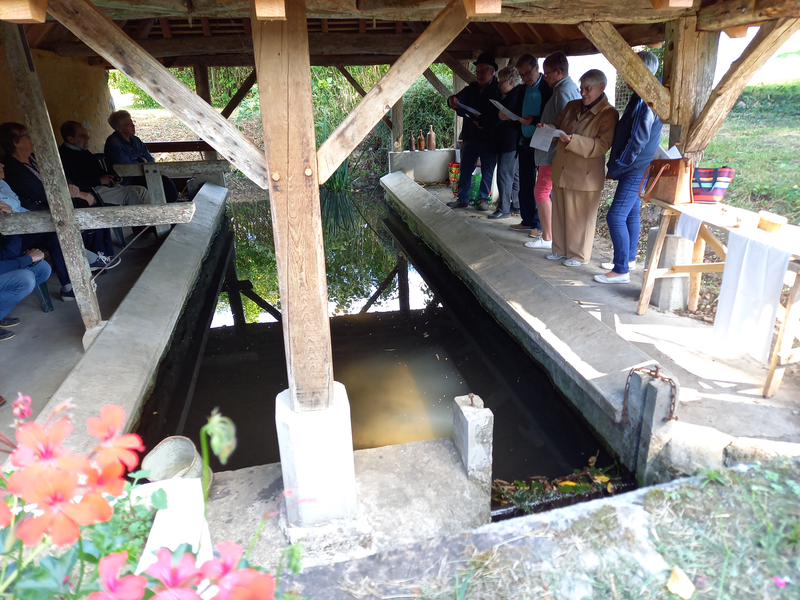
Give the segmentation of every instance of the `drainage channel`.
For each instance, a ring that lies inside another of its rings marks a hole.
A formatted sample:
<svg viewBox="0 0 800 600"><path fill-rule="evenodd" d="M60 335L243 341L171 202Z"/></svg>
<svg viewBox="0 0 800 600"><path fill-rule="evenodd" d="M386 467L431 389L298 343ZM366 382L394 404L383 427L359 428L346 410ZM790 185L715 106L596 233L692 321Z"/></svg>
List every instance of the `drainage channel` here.
<svg viewBox="0 0 800 600"><path fill-rule="evenodd" d="M385 272L373 282L398 271L385 295L365 314L358 314L378 286L355 286L362 295L339 303L354 314L337 314L330 319L335 379L344 384L350 401L355 450L452 436L451 398L472 392L480 396L494 415L493 477L510 482L536 476L555 478L585 468L590 457L597 456L596 467L613 466L614 459L554 387L545 371L528 356L518 343L482 308L473 294L428 247L418 240L397 215L391 214L383 223L391 238L377 227L360 229L358 244L380 244L381 248L362 246L364 254L384 253L380 261L363 261L364 268L380 263ZM263 313L255 318L265 322L247 323L245 335L237 334L233 326L213 327L206 332L205 347L197 373L189 411L184 411L184 434L198 442L198 431L214 407L236 422L239 446L226 466L213 464L215 472L280 462L274 419L274 399L287 385L281 324ZM238 269L254 279L261 273L274 273L274 253L265 252L267 263ZM340 285L336 277L359 278L352 271L329 267L329 287ZM247 253L243 245L256 243L256 234L237 235L237 257ZM223 303L219 303L214 324L231 323ZM174 418L165 423L164 430L175 432L180 424ZM326 250L337 246L326 239ZM504 510L497 506L498 518Z"/></svg>

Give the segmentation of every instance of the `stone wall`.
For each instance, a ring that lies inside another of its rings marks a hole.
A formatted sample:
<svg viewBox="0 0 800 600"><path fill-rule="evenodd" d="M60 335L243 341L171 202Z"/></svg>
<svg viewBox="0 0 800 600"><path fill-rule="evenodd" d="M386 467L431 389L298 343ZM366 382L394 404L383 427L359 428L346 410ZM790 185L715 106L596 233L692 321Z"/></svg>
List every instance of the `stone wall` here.
<svg viewBox="0 0 800 600"><path fill-rule="evenodd" d="M34 64L39 76L48 109L58 144L62 142L58 129L65 120L73 120L81 122L91 130L90 149L94 152L101 152L106 138L111 132L107 122L108 115L112 112L112 99L107 83L107 74L103 66L90 66L86 58L72 57L61 57L51 52L32 50ZM0 46L0 79L3 83L0 89L0 122L14 121L25 123L16 92L12 83L5 54Z"/></svg>

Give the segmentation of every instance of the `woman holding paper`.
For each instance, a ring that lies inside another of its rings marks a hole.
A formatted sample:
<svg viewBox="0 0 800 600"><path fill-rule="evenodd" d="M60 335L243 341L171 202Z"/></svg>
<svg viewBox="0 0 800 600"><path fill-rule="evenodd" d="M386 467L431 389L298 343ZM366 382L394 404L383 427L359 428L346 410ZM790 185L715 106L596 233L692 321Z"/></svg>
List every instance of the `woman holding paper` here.
<svg viewBox="0 0 800 600"><path fill-rule="evenodd" d="M513 125L513 121L499 120L493 132L493 144L498 157L497 164L497 181L499 197L499 207L488 219L501 219L510 217L514 184L518 174L517 143L517 130ZM498 107L502 112L502 107L511 110L516 106L522 80L516 67L508 66L498 72L499 89L501 96Z"/></svg>
<svg viewBox="0 0 800 600"><path fill-rule="evenodd" d="M564 259L563 264L570 267L586 264L590 260L594 238L597 211L605 177L604 157L612 142L619 114L605 96L606 76L602 71L591 69L580 78L581 99L569 102L554 124L538 125L562 130L552 167L552 217L553 235L552 252L545 257L550 260Z"/></svg>

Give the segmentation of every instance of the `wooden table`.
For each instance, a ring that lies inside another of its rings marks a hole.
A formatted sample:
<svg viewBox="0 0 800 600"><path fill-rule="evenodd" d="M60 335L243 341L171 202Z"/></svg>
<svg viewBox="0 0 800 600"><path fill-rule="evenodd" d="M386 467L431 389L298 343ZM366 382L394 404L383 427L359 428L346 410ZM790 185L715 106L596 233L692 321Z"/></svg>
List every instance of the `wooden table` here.
<svg viewBox="0 0 800 600"><path fill-rule="evenodd" d="M650 255L650 261L644 275L644 280L636 312L640 315L644 314L650 301L655 281L660 278L679 277L688 274L690 279L688 305L688 310L697 311L702 273L723 272L728 248L718 240L708 228L712 226L727 231L732 229L757 227L759 219L757 214L747 210L720 204L699 204L671 205L658 200L647 200L663 209L657 236ZM776 343L770 355L770 366L763 393L763 397L770 397L778 391L787 364L800 361L800 349L791 350L795 339L800 336L800 256L795 254L789 264L789 271L794 277L787 305L779 308L778 321L781 325ZM668 231L674 228L680 215L685 213L702 220L694 246L691 264L678 264L668 268L659 268L658 263ZM714 263L703 262L707 244L722 261Z"/></svg>

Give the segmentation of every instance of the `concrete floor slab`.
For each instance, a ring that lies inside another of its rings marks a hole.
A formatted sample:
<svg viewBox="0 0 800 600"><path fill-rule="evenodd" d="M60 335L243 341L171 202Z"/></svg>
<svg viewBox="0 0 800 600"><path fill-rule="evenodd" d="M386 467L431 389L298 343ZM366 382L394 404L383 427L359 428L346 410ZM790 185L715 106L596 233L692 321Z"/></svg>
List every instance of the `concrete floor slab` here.
<svg viewBox="0 0 800 600"><path fill-rule="evenodd" d="M713 427L730 436L800 443L800 380L795 373L787 373L779 392L769 400L760 396L767 368L748 356L727 356L715 345L711 326L693 319L650 307L644 316L635 315L643 273L642 267L631 273L630 285L606 285L594 282L593 275L601 272L600 263L610 259L612 248L607 240L596 238L592 260L589 265L569 268L556 261L544 260L547 251L524 248L528 236L508 228L516 219L490 220L482 213L471 209L449 210L443 204L452 199L452 192L447 187L428 187L429 198L405 209L414 212L412 224L427 229L446 227L458 234L448 238L441 252L448 262L457 261L462 239L474 245L477 238L487 238L503 266L497 269L498 278L509 279L515 271L505 264L515 262L530 273L526 278L504 282L502 294L494 296L494 300L514 307L532 327L553 321L565 324L554 341L565 342L562 347L576 361L603 373L596 365L596 353L601 353L617 364L613 385L619 386L630 366L603 342L604 337L585 339L578 346L573 343L580 335L580 321L574 317L574 308L605 325L621 339L640 350L645 357L656 361L677 378L681 385L677 414L681 422ZM544 293L540 281L545 282L552 290L550 294ZM531 289L526 293L520 289L530 284ZM480 293L493 294L490 289Z"/></svg>
<svg viewBox="0 0 800 600"><path fill-rule="evenodd" d="M457 534L487 523L490 517L488 496L479 483L468 479L451 439L437 439L400 445L355 451L354 457L358 498L358 515L356 520L338 521L316 528L296 528L288 526L284 515L268 517L251 555L251 562L274 571L282 552L289 542L301 541L303 546L303 565L307 567L366 556L405 544L416 543L436 536ZM279 510L283 485L279 463L216 474L209 496L207 514L213 543L229 540L248 548L262 515Z"/></svg>

